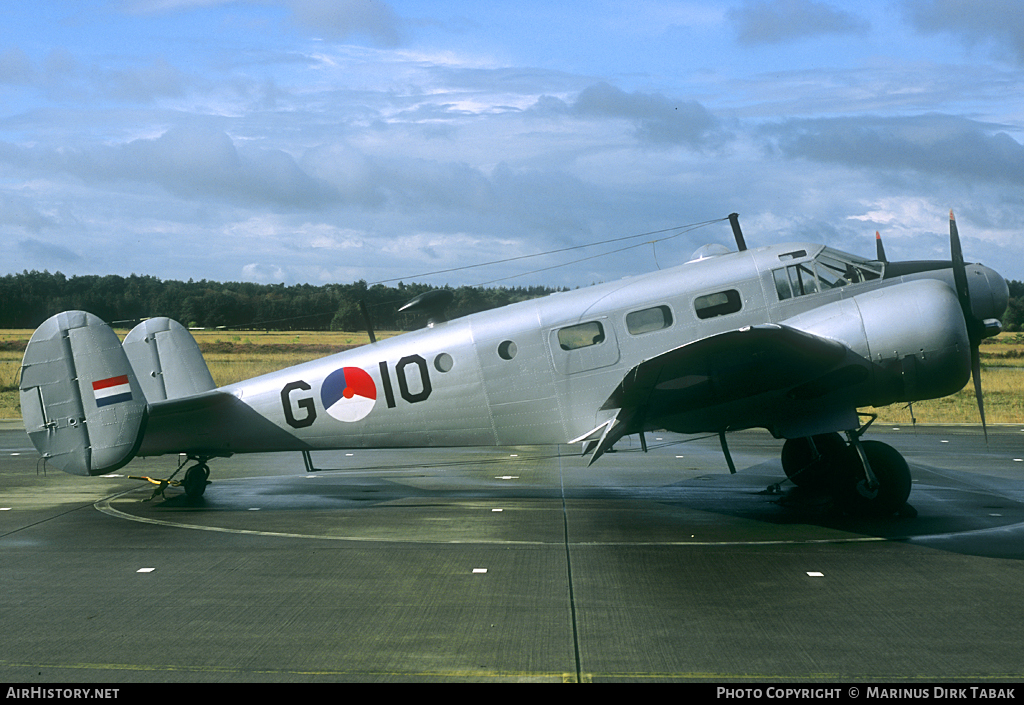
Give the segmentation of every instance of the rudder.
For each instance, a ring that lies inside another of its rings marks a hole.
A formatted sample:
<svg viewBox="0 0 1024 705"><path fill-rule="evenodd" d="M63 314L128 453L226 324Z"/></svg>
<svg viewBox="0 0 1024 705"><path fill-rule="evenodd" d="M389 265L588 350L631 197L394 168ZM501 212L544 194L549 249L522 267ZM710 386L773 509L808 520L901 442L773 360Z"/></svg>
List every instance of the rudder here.
<svg viewBox="0 0 1024 705"><path fill-rule="evenodd" d="M122 345L149 403L191 396L212 390L216 386L195 340L186 328L174 320L164 317L145 320L130 331Z"/></svg>
<svg viewBox="0 0 1024 705"><path fill-rule="evenodd" d="M35 447L49 463L68 473L80 475L97 475L119 468L131 460L141 442L147 414L147 400L117 336L100 318L86 312L69 310L51 317L36 330L27 346L21 369L20 396L25 428Z"/></svg>

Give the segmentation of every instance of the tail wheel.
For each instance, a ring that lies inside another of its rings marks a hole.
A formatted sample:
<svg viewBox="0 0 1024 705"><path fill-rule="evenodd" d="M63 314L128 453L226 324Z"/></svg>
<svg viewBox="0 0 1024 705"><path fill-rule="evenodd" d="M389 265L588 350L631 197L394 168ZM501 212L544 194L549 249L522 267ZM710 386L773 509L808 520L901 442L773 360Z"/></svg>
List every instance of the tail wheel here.
<svg viewBox="0 0 1024 705"><path fill-rule="evenodd" d="M877 487L869 487L862 464L855 448L849 447L843 455L843 466L840 470L836 490L836 499L847 513L859 516L889 516L901 510L905 505L911 490L911 478L908 466L901 454L889 445L876 441L861 441L861 445L878 483Z"/></svg>
<svg viewBox="0 0 1024 705"><path fill-rule="evenodd" d="M833 466L846 450L847 445L838 432L786 440L782 450L781 459L783 468L788 478L796 485L810 489L826 489L831 485L833 478Z"/></svg>
<svg viewBox="0 0 1024 705"><path fill-rule="evenodd" d="M202 497L208 484L209 470L208 466L204 463L200 463L193 466L186 471L182 484L188 497L194 499Z"/></svg>

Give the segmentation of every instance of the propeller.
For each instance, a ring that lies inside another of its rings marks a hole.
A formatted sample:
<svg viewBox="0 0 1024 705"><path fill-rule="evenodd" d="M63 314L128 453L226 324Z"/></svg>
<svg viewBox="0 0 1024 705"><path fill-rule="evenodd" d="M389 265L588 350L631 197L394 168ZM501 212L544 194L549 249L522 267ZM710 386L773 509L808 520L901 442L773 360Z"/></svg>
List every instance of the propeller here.
<svg viewBox="0 0 1024 705"><path fill-rule="evenodd" d="M887 263L888 261L886 257L882 240L881 236L879 231L876 231L876 259L883 263Z"/></svg>
<svg viewBox="0 0 1024 705"><path fill-rule="evenodd" d="M950 247L952 259L955 289L965 320L970 343L972 376L986 444L988 443L986 419L980 374L981 370L980 359L980 342L986 335L986 324L974 315L972 308L967 274L954 213L950 209Z"/></svg>

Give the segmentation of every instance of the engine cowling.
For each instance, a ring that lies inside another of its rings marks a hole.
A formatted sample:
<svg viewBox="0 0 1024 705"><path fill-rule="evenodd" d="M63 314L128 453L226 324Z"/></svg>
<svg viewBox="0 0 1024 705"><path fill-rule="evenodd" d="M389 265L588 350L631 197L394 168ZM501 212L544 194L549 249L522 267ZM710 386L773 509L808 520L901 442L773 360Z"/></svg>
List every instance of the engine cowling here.
<svg viewBox="0 0 1024 705"><path fill-rule="evenodd" d="M844 344L852 352L854 365L862 365L868 372L865 383L857 386L855 406L881 406L901 401L913 401L943 397L960 390L969 381L971 365L970 343L963 313L955 293L947 284L934 278L900 283L877 289L819 307L781 322L785 325Z"/></svg>

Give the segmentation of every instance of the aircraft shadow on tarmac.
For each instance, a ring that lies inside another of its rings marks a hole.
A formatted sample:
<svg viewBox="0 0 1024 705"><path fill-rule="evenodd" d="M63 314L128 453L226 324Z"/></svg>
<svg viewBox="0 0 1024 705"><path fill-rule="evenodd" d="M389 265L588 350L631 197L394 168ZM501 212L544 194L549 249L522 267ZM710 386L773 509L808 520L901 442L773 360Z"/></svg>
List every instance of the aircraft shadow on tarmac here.
<svg viewBox="0 0 1024 705"><path fill-rule="evenodd" d="M1019 486L1007 480L951 470L934 471L918 464L911 467L915 483L905 512L889 517L855 517L844 514L827 493L794 486L786 481L778 462L767 462L741 471L735 475L711 475L666 486L666 503L693 509L775 525L805 525L894 541L901 541L969 555L1019 559L1024 558L1024 503L1007 495L1020 493ZM781 489L774 488L781 481Z"/></svg>
<svg viewBox="0 0 1024 705"><path fill-rule="evenodd" d="M736 475L708 474L665 485L603 486L561 488L536 484L496 485L492 480L493 473L458 477L458 483L415 483L416 475L385 477L371 473L355 475L327 472L310 476L284 476L221 482L216 491L194 500L169 490L164 498L131 510L151 515L198 514L243 511L257 503L273 511L351 511L394 503L417 508L450 506L459 502L499 499L508 501L565 499L568 505L588 503L600 514L602 501L616 506L602 521L619 525L616 535L629 536L632 526L653 522L666 531L666 544L676 535L686 535L696 516L705 536L725 544L746 542L735 537L738 525L753 544L794 536L787 528L806 527L797 542L840 540L839 536L866 537L905 542L968 555L1024 559L1024 505L1019 488L1009 480L946 469L939 471L920 465L913 465L914 484L909 511L883 519L845 516L828 495L788 484L778 461L768 461L740 470ZM437 478L429 470L418 477Z"/></svg>

